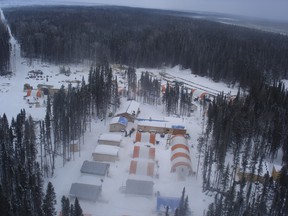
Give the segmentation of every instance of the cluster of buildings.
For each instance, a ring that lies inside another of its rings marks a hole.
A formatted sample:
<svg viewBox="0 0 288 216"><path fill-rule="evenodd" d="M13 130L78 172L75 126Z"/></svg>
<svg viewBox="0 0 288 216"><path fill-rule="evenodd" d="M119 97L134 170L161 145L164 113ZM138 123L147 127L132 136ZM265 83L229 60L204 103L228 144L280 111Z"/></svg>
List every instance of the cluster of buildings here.
<svg viewBox="0 0 288 216"><path fill-rule="evenodd" d="M82 175L90 175L97 176L97 180L95 181L95 185L79 183L73 183L70 188L69 197L96 202L100 199L102 190L102 183L109 174L111 164L120 160L119 155L120 148L126 148L128 144L133 144L128 148L133 147L132 152L129 157L130 162L127 168L128 172L127 178L124 185L120 189L120 193L149 197L153 196L157 193L157 211L164 206L170 205L171 209L177 208L181 197L163 197L155 191L155 180L160 178L159 173L159 162L156 158L158 145L160 149L159 140L161 136L167 145L171 146L171 155L170 159L171 173L177 173L182 179L192 174L192 166L189 146L186 137L186 128L180 122L176 123L172 119L166 118L160 120L146 119L142 119L136 118L140 111L140 104L135 101L128 101L126 107L118 111L109 124L109 132L100 134L95 149L92 153L91 161L84 161L80 171ZM136 128L132 138L128 137L127 129L132 127L130 123ZM168 141L164 138L168 136ZM166 150L170 151L168 148Z"/></svg>
<svg viewBox="0 0 288 216"><path fill-rule="evenodd" d="M102 188L102 184L106 177L108 177L111 163L113 163L119 160L119 156L120 146L122 142L122 137L123 133L113 133L116 132L122 132L127 129L128 121L134 121L136 117L135 111L137 112L140 104L134 101L131 101L126 109L124 115L116 115L111 121L109 129L110 132L104 133L99 135L95 149L92 153L92 160L90 161L87 160L83 162L80 172L83 175L95 176L95 184L77 183L72 183L69 194L70 197L95 202L101 197Z"/></svg>
<svg viewBox="0 0 288 216"><path fill-rule="evenodd" d="M76 198L96 202L101 195L102 189L102 184L105 178L109 175L110 163L119 160L119 156L120 144L122 140L121 134L108 133L104 133L99 136L94 152L92 154L92 161L85 160L82 165L80 171L82 175L90 175L97 177L94 182L97 183L92 185L84 183L73 183L70 189L69 196L72 198Z"/></svg>

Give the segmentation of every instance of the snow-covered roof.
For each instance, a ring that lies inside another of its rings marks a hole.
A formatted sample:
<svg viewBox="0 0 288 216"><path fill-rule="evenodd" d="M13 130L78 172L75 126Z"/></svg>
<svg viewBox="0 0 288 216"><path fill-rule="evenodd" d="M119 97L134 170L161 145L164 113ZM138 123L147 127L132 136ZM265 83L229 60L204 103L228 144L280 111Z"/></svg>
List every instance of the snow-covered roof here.
<svg viewBox="0 0 288 216"><path fill-rule="evenodd" d="M185 137L184 136L180 136L176 135L177 136L173 136L171 140L171 144L173 145L178 144L183 144L187 145L187 141Z"/></svg>
<svg viewBox="0 0 288 216"><path fill-rule="evenodd" d="M128 101L122 105L119 109L116 114L117 115L124 113L126 113L130 115L133 115L133 113L136 115L140 106L140 103L137 102L133 100L129 101Z"/></svg>
<svg viewBox="0 0 288 216"><path fill-rule="evenodd" d="M192 167L191 162L188 158L184 157L178 157L174 158L171 162L171 171L174 172L177 167L183 167L183 166L188 168L188 169L192 170Z"/></svg>
<svg viewBox="0 0 288 216"><path fill-rule="evenodd" d="M273 164L274 168L276 172L280 172L282 168L282 166L281 165Z"/></svg>
<svg viewBox="0 0 288 216"><path fill-rule="evenodd" d="M81 173L91 174L96 175L105 176L109 168L110 164L106 163L102 163L93 161L87 161L87 160L83 162L81 169Z"/></svg>
<svg viewBox="0 0 288 216"><path fill-rule="evenodd" d="M108 155L117 156L120 148L116 146L104 145L97 145L94 152L95 153Z"/></svg>
<svg viewBox="0 0 288 216"><path fill-rule="evenodd" d="M71 186L69 195L72 197L77 197L78 199L82 199L86 200L95 201L97 200L101 192L101 186L93 185L78 183L73 183Z"/></svg>
<svg viewBox="0 0 288 216"><path fill-rule="evenodd" d="M109 133L104 133L100 135L98 140L100 141L101 140L110 141L117 142L121 142L122 138L122 135L121 134Z"/></svg>
<svg viewBox="0 0 288 216"><path fill-rule="evenodd" d="M43 95L43 94L42 90L38 89L31 89L27 90L27 97L42 97Z"/></svg>
<svg viewBox="0 0 288 216"><path fill-rule="evenodd" d="M177 148L175 149L171 152L171 155L173 155L177 153L183 153L188 155L189 157L190 155L189 151L185 150L187 149L181 148Z"/></svg>
<svg viewBox="0 0 288 216"><path fill-rule="evenodd" d="M148 132L141 132L141 141L140 142L146 143L150 143L150 133Z"/></svg>
<svg viewBox="0 0 288 216"><path fill-rule="evenodd" d="M177 163L180 162L184 162L190 165L191 165L191 162L188 158L184 157L178 157L173 160L171 162L172 165Z"/></svg>
<svg viewBox="0 0 288 216"><path fill-rule="evenodd" d="M151 120L153 121L138 121L138 125L141 126L147 126L163 128L173 128L184 129L186 128L184 124L181 124L181 125L174 122L167 122L155 121Z"/></svg>
<svg viewBox="0 0 288 216"><path fill-rule="evenodd" d="M209 94L207 92L200 89L193 89L192 92L193 92L193 96L194 98L199 97L201 97L205 94Z"/></svg>
<svg viewBox="0 0 288 216"><path fill-rule="evenodd" d="M126 193L131 194L148 195L153 195L153 186L155 184L151 181L140 180L128 179L126 182Z"/></svg>
<svg viewBox="0 0 288 216"><path fill-rule="evenodd" d="M136 145L138 146L134 146L133 157L136 158L151 159L155 159L155 148L151 147L143 146Z"/></svg>
<svg viewBox="0 0 288 216"><path fill-rule="evenodd" d="M127 109L126 112L127 113L132 115L134 112L136 114L137 113L140 106L140 103L136 102L137 101L132 100Z"/></svg>
<svg viewBox="0 0 288 216"><path fill-rule="evenodd" d="M144 159L146 160L140 159L142 160L131 160L129 172L129 174L133 174L142 176L148 176L153 177L154 173L154 162L150 161L152 160Z"/></svg>
<svg viewBox="0 0 288 216"><path fill-rule="evenodd" d="M127 118L126 118L122 116L120 116L112 118L110 124L114 124L119 123L123 125L127 126L128 122Z"/></svg>

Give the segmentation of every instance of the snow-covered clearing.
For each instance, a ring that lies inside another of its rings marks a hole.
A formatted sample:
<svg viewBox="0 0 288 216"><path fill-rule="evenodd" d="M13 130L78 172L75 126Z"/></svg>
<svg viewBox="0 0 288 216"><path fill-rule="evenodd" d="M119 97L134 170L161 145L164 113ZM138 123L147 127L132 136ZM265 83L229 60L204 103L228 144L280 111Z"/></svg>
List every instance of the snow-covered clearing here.
<svg viewBox="0 0 288 216"><path fill-rule="evenodd" d="M69 191L72 183L85 183L103 186L102 193L100 200L95 203L80 200L81 207L85 213L97 216L118 216L122 215L139 216L146 216L157 215L156 208L156 196L136 196L126 194L120 191L125 185L129 175L129 168L131 160L135 137L135 131L131 137L124 137L121 132L122 140L119 153L119 161L111 163L108 177L103 178L103 184L100 177L81 175L80 170L82 163L86 160L92 160L92 153L95 149L99 135L109 131L109 123L111 119L110 117L102 121L97 119L93 119L91 131L86 132L85 137L85 144L81 146L81 152L74 153L71 160L63 165L63 160L59 155L56 161L56 169L53 178L44 180L47 182L51 181L54 185L57 196L57 211L59 212L61 208L61 199L62 195L69 196ZM59 89L63 84L66 89L70 81L76 86L75 80L81 81L83 76L87 82L87 76L89 71L90 65L64 65L72 71L70 77L59 73L59 65L45 64L38 61L25 59L20 56L20 47L16 40L12 37L11 42L13 50L11 58L13 75L9 77L0 77L0 101L1 99L0 112L1 116L5 113L10 120L18 114L21 109L25 109L27 114L38 120L43 119L45 114L45 97L37 99L35 99L41 106L30 105L25 97L24 84L26 83L36 89L38 84L47 84ZM209 203L213 201L213 197L209 197L202 193L202 185L201 168L197 176L197 162L198 157L197 148L197 139L201 134L203 121L202 116L203 112L199 104L198 109L189 117L185 117L178 118L176 122L183 122L187 128L187 132L192 137L189 141L190 150L192 161L192 167L196 175L190 176L184 179L180 179L175 173L170 172L171 167L170 160L171 152L170 148L166 146L166 141L167 135L162 139L158 133L155 138L160 143L155 145L156 151L156 159L159 165L158 170L159 178L150 178L154 183L153 192L159 191L161 196L176 197L180 197L183 188L186 187L186 194L189 198L189 204L192 211L195 216L202 215ZM149 71L162 80L164 85L168 81L158 73L163 72L172 80L176 79L182 81L187 88L191 84L215 91L227 93L236 94L238 90L229 88L223 83L216 83L207 78L192 75L190 70L181 70L178 66L173 68L155 69L149 69L141 68L137 69L137 74L139 78L142 71ZM154 106L146 104L141 104L139 118L147 119L151 118L156 119L162 119L166 116L162 105ZM114 69L114 73L118 76L119 87L125 87L125 80L122 74L123 71ZM28 77L28 72L32 70L41 70L43 74L34 78ZM127 132L132 128L137 128L137 120L133 123L128 123ZM122 98L122 105L126 103L128 98Z"/></svg>
<svg viewBox="0 0 288 216"><path fill-rule="evenodd" d="M110 164L109 177L104 178L101 198L97 203L80 200L81 206L85 213L101 216L127 215L142 216L157 215L156 208L156 196L149 197L129 195L121 192L121 188L125 185L129 175L129 169L135 138L135 133L130 137L123 137L119 154L119 161ZM72 72L71 76L57 75L59 70L57 66L51 65L45 67L40 63L34 62L30 65L18 63L16 69L15 75L11 77L1 77L0 81L1 91L1 98L2 104L0 108L0 114L6 113L9 118L16 115L24 107L28 114L37 119L43 119L45 112L45 106L35 107L30 108L23 96L24 96L23 88L24 82L36 87L39 83L56 85L58 87L63 84L67 87L67 83L62 81L69 78L71 80L82 79L82 76L87 77L89 66L70 66ZM156 158L159 162L159 178L151 178L154 182L154 192L160 191L161 196L180 197L184 186L186 189L186 193L189 198L189 205L195 216L201 215L213 198L202 193L201 170L199 170L198 177L194 176L190 176L184 180L179 178L176 174L170 172L171 167L170 163L171 149L166 147L166 137L162 138L157 133L156 140L160 142L156 146ZM51 181L54 185L57 196L57 210L61 210L61 204L60 200L63 195L68 196L70 188L72 183L85 183L97 185L101 185L101 177L81 175L80 170L82 163L86 160L92 160L92 153L95 149L99 135L109 131L109 123L112 118L108 118L103 121L95 119L92 124L92 130L87 132L85 136L85 144L81 146L81 153L75 153L71 161L67 162L63 168L63 159L59 156L57 160L56 168L54 177L50 179L46 179L46 182ZM186 126L191 138L189 142L192 161L192 168L196 173L198 156L197 149L197 141L202 129L202 115L200 105L197 110L189 117L178 118L177 122L183 122ZM179 66L171 69L167 68L165 72L207 86L212 86L220 91L237 91L228 88L222 83L214 83L210 80L202 77L194 77L189 70L179 70ZM139 118L148 119L151 117L154 119L163 119L165 114L161 105L156 107L146 104L141 104ZM25 79L27 72L32 69L36 70L41 69L45 75L49 75L49 82L44 79ZM137 74L140 75L142 71L148 70L158 76L161 70L151 69L137 69ZM127 131L137 126L137 120L133 123L129 123ZM126 98L122 98L123 105L127 100Z"/></svg>

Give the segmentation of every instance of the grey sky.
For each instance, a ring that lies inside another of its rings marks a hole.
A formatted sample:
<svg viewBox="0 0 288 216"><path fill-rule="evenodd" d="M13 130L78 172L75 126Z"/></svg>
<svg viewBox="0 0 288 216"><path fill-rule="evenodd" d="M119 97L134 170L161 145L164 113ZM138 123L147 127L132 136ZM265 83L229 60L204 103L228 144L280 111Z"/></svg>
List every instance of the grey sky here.
<svg viewBox="0 0 288 216"><path fill-rule="evenodd" d="M85 4L83 5L90 4L96 4L98 3L116 5L130 6L152 8L164 9L185 10L199 11L212 12L218 12L231 14L248 16L253 17L258 17L270 19L277 19L284 20L288 21L288 0L44 0L40 1L34 0L0 0L0 6L14 5L49 4Z"/></svg>

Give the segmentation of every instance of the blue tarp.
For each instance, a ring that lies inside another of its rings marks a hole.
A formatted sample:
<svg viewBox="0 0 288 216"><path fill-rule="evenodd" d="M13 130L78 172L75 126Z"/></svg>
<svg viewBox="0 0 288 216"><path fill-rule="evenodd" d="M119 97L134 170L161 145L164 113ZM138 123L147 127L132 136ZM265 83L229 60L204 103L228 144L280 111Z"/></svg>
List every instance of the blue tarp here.
<svg viewBox="0 0 288 216"><path fill-rule="evenodd" d="M138 118L137 118L138 121L147 121L160 122L168 122L164 120L148 119Z"/></svg>
<svg viewBox="0 0 288 216"><path fill-rule="evenodd" d="M159 211L161 207L166 208L166 206L169 206L169 209L173 211L175 211L175 209L179 207L180 199L181 198L173 197L164 197L158 196L157 199L157 211Z"/></svg>
<svg viewBox="0 0 288 216"><path fill-rule="evenodd" d="M175 129L185 129L185 127L181 125L172 125L172 128Z"/></svg>
<svg viewBox="0 0 288 216"><path fill-rule="evenodd" d="M119 123L124 125L127 126L128 122L127 118L126 118L122 116L120 116L118 121Z"/></svg>

